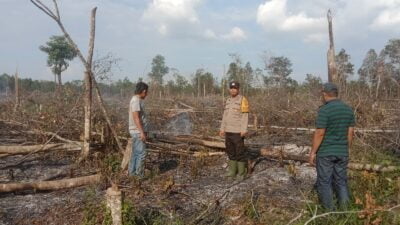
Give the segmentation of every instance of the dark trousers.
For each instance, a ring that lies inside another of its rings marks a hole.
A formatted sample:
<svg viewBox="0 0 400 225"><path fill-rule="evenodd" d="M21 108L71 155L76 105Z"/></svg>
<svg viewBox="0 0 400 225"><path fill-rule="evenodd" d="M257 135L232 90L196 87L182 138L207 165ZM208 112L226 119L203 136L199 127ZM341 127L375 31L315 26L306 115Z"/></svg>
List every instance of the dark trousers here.
<svg viewBox="0 0 400 225"><path fill-rule="evenodd" d="M329 210L333 210L335 209L333 201L333 190L335 193L341 208L345 208L349 200L349 194L347 180L347 174L348 156L329 156L321 157L317 156L316 162L317 178L317 190L320 202L325 209Z"/></svg>
<svg viewBox="0 0 400 225"><path fill-rule="evenodd" d="M240 133L225 133L225 138L226 152L230 160L233 160L242 162L246 162L247 160L245 152L244 139L244 137L240 137Z"/></svg>

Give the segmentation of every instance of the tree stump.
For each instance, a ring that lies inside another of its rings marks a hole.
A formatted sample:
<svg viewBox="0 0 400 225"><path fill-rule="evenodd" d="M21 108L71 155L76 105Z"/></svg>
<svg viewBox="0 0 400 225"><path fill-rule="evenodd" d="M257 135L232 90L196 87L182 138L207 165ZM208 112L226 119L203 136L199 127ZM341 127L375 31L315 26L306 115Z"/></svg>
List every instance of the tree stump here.
<svg viewBox="0 0 400 225"><path fill-rule="evenodd" d="M113 223L111 224L116 225L122 225L122 195L120 190L118 190L118 187L114 185L106 190L106 203L108 208L110 209Z"/></svg>

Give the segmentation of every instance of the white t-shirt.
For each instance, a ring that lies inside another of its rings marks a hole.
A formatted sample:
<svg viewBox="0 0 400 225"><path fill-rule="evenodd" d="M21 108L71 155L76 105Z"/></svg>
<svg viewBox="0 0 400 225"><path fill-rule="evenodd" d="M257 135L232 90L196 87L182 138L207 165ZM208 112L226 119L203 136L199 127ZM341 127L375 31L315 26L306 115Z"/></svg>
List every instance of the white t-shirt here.
<svg viewBox="0 0 400 225"><path fill-rule="evenodd" d="M144 110L144 103L142 99L137 95L135 95L131 98L129 106L129 131L132 133L140 133L133 119L133 112L139 112L139 118L142 124L142 126L145 132L149 131L148 130L148 126L147 117Z"/></svg>

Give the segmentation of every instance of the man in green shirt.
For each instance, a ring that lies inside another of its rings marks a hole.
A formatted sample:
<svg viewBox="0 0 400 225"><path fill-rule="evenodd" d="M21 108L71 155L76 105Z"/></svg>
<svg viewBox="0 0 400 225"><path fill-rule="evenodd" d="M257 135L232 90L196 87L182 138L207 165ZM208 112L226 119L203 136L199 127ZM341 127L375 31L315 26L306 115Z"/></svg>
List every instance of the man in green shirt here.
<svg viewBox="0 0 400 225"><path fill-rule="evenodd" d="M353 138L355 122L354 114L352 109L338 98L338 89L336 85L332 83L327 83L323 85L322 96L324 105L320 107L316 122L316 130L314 134L312 149L310 153L309 163L314 166L316 160L317 180L316 184L320 202L325 209L330 210L334 210L333 195L333 189L336 193L340 207L345 207L349 199L349 194L347 182L347 170L349 151Z"/></svg>

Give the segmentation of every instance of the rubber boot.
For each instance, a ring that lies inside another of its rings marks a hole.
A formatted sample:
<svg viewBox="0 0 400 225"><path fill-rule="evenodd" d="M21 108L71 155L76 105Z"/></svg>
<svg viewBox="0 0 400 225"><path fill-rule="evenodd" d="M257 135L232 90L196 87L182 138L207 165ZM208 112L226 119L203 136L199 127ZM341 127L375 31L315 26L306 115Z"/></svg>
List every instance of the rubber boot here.
<svg viewBox="0 0 400 225"><path fill-rule="evenodd" d="M239 162L237 163L238 165L238 175L237 179L240 181L244 180L246 178L247 172L246 162Z"/></svg>
<svg viewBox="0 0 400 225"><path fill-rule="evenodd" d="M229 160L228 165L229 166L228 169L228 173L226 175L227 178L234 178L236 176L238 169L238 162L233 160Z"/></svg>

